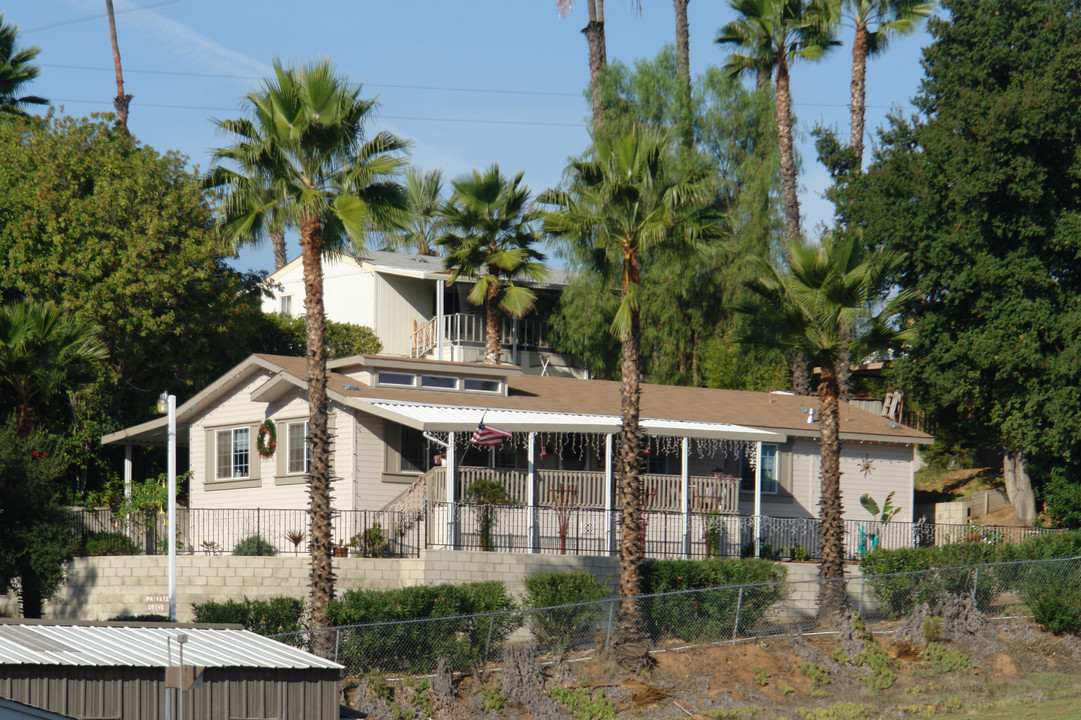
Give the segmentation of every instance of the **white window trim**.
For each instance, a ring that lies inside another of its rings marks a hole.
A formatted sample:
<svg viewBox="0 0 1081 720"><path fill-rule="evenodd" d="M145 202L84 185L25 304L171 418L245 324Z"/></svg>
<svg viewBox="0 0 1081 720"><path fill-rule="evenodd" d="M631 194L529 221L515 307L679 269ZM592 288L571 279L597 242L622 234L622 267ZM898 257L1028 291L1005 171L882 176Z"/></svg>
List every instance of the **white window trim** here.
<svg viewBox="0 0 1081 720"><path fill-rule="evenodd" d="M311 457L310 456L310 446L308 442L308 419L296 420L284 422L286 432L285 463L285 475L306 475L310 470ZM304 426L303 459L304 468L299 471L293 470L292 465L292 460L291 429L296 425Z"/></svg>
<svg viewBox="0 0 1081 720"><path fill-rule="evenodd" d="M248 425L228 428L218 429L213 432L214 441L212 450L214 459L214 481L243 480L253 478L252 472L253 465L258 454L253 457L251 441L252 437L251 429ZM247 435L247 473L243 475L236 475L237 463L237 434L243 430ZM230 450L229 450L231 474L223 477L219 474L222 466L218 438L224 433L229 433L230 439Z"/></svg>

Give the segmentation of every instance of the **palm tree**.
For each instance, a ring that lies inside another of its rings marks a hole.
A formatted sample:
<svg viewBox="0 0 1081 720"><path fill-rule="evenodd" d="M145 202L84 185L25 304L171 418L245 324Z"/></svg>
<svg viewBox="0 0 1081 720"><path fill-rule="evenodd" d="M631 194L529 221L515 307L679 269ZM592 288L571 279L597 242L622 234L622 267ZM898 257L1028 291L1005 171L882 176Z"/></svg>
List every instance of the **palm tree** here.
<svg viewBox="0 0 1081 720"><path fill-rule="evenodd" d="M820 400L821 464L820 512L822 559L820 566L819 612L827 613L841 609L845 605L843 508L840 487L840 459L838 366L850 357L861 359L877 351L914 339L912 329L898 330L897 322L915 296L908 292L889 295L889 278L903 260L903 255L885 250L867 250L858 233L826 236L817 247L798 239L788 244L788 268L762 261L760 276L746 285L758 302L739 308L752 318L742 340L788 352L797 351L822 368L818 390Z"/></svg>
<svg viewBox="0 0 1081 720"><path fill-rule="evenodd" d="M446 219L439 213L445 201L442 196L443 180L442 170L420 171L412 167L407 173L405 189L407 201L406 211L399 217L393 218L389 226L378 229L378 236L384 248L392 249L415 250L417 255L432 256L436 254L434 246L445 230Z"/></svg>
<svg viewBox="0 0 1081 720"><path fill-rule="evenodd" d="M643 558L641 527L642 490L640 474L642 442L639 426L639 401L641 377L639 296L642 265L661 249L698 243L711 238L715 224L710 203L714 195L712 181L704 173L686 174L679 180L672 171L668 138L636 127L619 137L593 136L593 159L574 161L567 170L568 190L549 190L538 200L551 209L544 213L545 230L566 240L571 255L605 278L619 277L620 301L611 329L621 342L621 426L618 466L622 520L621 531L618 631L619 643L626 644L643 637L640 610L635 599L641 591L640 564Z"/></svg>
<svg viewBox="0 0 1081 720"><path fill-rule="evenodd" d="M855 157L857 171L862 165L866 96L866 67L868 56L873 56L885 50L889 37L896 35L906 35L914 32L920 20L931 14L937 3L918 0L842 0L842 16L852 22L854 33L852 54L851 105L851 133L850 146Z"/></svg>
<svg viewBox="0 0 1081 720"><path fill-rule="evenodd" d="M18 26L4 23L4 15L0 12L0 113L25 115L24 106L32 104L43 105L49 103L46 99L32 95L17 97L21 86L39 76L40 67L29 63L40 53L41 49L35 46L16 51Z"/></svg>
<svg viewBox="0 0 1081 720"><path fill-rule="evenodd" d="M517 279L544 280L548 271L542 263L544 256L532 247L537 240L532 226L536 219L528 187L521 184L523 173L518 173L512 180L503 176L496 164L482 172L476 171L453 181L453 195L441 212L448 230L437 242L449 253L443 265L453 271L450 284L464 276L477 278L467 298L473 303L486 306L485 364L499 364L501 318L504 313L520 318L532 307L537 295L533 290L513 283Z"/></svg>
<svg viewBox="0 0 1081 720"><path fill-rule="evenodd" d="M726 75L737 77L749 72L756 73L760 88L764 70L775 69L775 115L781 171L782 192L786 237L791 241L800 235L800 217L792 124L789 65L798 59L817 60L832 46L837 44L832 37L833 20L836 14L830 0L730 0L730 4L739 16L719 31L715 42L735 47L725 66Z"/></svg>
<svg viewBox="0 0 1081 720"><path fill-rule="evenodd" d="M117 37L113 4L113 0L106 0L106 6L109 25L111 46L113 55L117 87L117 95L113 102L117 115L117 123L126 133L130 102L133 96L125 93L121 61Z"/></svg>
<svg viewBox="0 0 1081 720"><path fill-rule="evenodd" d="M55 398L94 378L93 364L106 360L107 352L93 325L62 310L51 302L24 301L0 306L0 408L12 410L17 431L22 438L30 435L42 411L54 405Z"/></svg>
<svg viewBox="0 0 1081 720"><path fill-rule="evenodd" d="M366 131L375 102L360 97L361 86L338 74L327 59L295 68L274 61L275 77L264 80L262 88L247 95L248 114L241 119L216 121L220 130L233 137L234 145L214 151L215 168L206 183L226 188L224 236L233 244L258 240L277 219L299 229L304 279L308 382L310 470L308 474L310 509L312 622L315 629L329 627L325 609L335 596L332 558L327 380L322 264L323 253L343 251L350 241L361 246L369 226L404 206L401 190L394 180L403 163L399 156L406 144L386 131L366 140ZM333 650L333 640L324 632L316 639L316 651L326 654Z"/></svg>

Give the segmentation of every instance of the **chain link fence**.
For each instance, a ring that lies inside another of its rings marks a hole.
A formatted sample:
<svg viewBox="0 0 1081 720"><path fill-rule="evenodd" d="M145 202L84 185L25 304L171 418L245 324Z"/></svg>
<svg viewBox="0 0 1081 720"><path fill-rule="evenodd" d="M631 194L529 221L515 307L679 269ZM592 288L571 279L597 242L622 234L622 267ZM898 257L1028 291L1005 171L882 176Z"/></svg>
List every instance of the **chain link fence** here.
<svg viewBox="0 0 1081 720"><path fill-rule="evenodd" d="M893 622L915 616L974 613L990 616L1029 615L1050 631L1081 630L1081 558L1008 562L829 580L749 584L640 596L637 600L639 623L637 634L648 638L653 648L662 649L735 642L761 636L795 634L836 627L836 620L856 610L870 628L885 629ZM455 617L445 617L365 624L272 636L281 641L311 651L317 632L333 634L333 659L346 667L346 674L425 675L434 672L439 664L461 673L498 660L508 645L527 646L550 658L608 653L614 642L619 600L611 598L595 602Z"/></svg>

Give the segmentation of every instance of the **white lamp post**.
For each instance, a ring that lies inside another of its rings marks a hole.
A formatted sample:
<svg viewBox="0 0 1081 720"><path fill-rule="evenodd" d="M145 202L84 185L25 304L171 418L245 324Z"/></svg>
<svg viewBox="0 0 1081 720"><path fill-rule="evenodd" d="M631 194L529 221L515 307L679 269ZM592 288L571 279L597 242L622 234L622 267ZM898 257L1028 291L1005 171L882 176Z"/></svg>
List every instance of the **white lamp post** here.
<svg viewBox="0 0 1081 720"><path fill-rule="evenodd" d="M168 415L168 449L167 464L168 486L167 490L168 496L168 533L168 573L169 617L174 623L177 619L176 612L176 397L165 391L160 395L158 403L158 411Z"/></svg>

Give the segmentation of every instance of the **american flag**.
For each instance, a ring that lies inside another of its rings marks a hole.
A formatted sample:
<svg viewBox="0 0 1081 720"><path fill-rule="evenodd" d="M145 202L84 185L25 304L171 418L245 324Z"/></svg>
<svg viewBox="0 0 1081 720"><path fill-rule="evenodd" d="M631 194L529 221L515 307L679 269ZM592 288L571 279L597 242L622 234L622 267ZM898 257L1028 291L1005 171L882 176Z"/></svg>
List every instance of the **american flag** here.
<svg viewBox="0 0 1081 720"><path fill-rule="evenodd" d="M497 447L501 445L504 440L512 437L512 433L491 426L487 426L480 422L477 428L471 437L470 443L474 445L488 447Z"/></svg>

